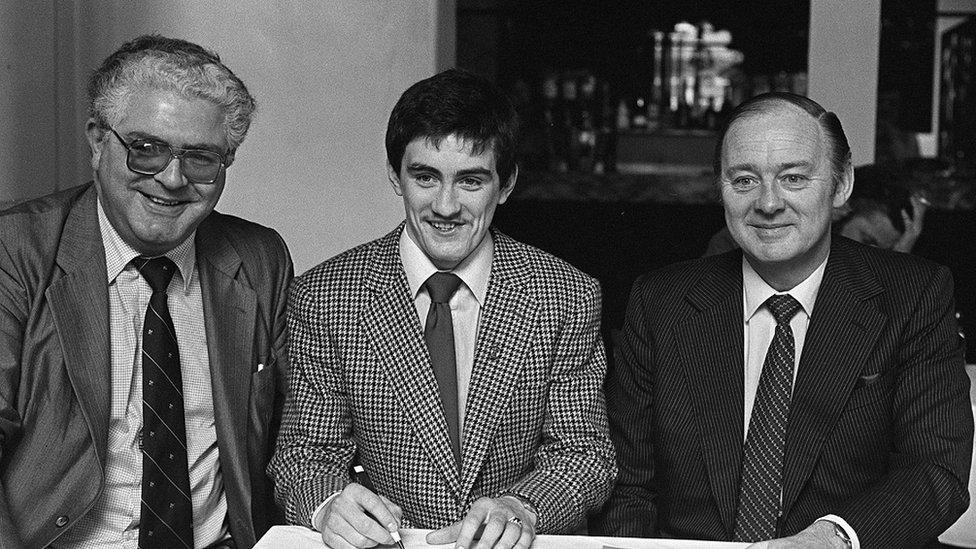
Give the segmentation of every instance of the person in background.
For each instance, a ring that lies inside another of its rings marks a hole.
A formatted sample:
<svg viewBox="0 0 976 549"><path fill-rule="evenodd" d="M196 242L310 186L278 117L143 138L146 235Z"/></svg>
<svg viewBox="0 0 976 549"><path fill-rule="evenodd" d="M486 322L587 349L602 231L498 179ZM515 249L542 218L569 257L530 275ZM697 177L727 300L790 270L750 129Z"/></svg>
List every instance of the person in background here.
<svg viewBox="0 0 976 549"><path fill-rule="evenodd" d="M962 345L954 319L952 279L948 269L912 255L866 246L831 233L831 213L849 198L853 184L850 149L838 118L806 97L776 92L753 97L736 108L720 138L717 170L727 225L740 250L672 265L643 276L635 283L607 392L611 431L618 453L619 477L614 492L595 524L599 534L761 542L755 547L916 548L930 543L966 509L973 431Z"/></svg>
<svg viewBox="0 0 976 549"><path fill-rule="evenodd" d="M896 170L877 165L864 165L854 169L854 186L850 197L846 203L832 210L832 229L834 233L868 245L910 254L922 231L929 202L923 197L910 191L908 183ZM706 251L703 256L715 255L739 248L726 225L710 238Z"/></svg>
<svg viewBox="0 0 976 549"><path fill-rule="evenodd" d="M22 204L0 214L0 547L250 548L280 514L275 509L265 471L280 417L288 370L285 306L293 266L284 242L274 230L213 211L252 119L256 104L242 81L211 52L191 42L154 35L137 37L112 53L92 75L89 83L90 117L86 124L94 181Z"/></svg>
<svg viewBox="0 0 976 549"><path fill-rule="evenodd" d="M333 257L296 279L289 304L293 379L277 449L269 469L289 521L317 529L329 547L364 547L392 543L400 526L434 529L426 538L432 544L453 543L458 547L480 547L529 548L536 533L573 532L608 497L616 472L602 389L607 362L599 331L601 298L598 283L561 260L512 239L491 227L494 211L511 195L518 173L516 161L518 118L509 100L494 85L468 72L451 69L414 84L401 95L390 116L386 137L389 182L404 204L407 219L385 236ZM370 474L375 491L350 481L349 466L360 465Z"/></svg>

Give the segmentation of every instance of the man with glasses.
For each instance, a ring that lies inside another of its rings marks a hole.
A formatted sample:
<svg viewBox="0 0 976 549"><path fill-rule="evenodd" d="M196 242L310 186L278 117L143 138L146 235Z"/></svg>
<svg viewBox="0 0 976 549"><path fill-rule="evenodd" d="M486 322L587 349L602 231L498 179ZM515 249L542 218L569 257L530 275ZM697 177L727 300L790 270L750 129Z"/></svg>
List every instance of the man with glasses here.
<svg viewBox="0 0 976 549"><path fill-rule="evenodd" d="M0 547L250 547L277 517L264 470L277 432L287 373L285 298L293 267L282 238L273 230L213 211L231 165L253 117L255 103L245 86L214 54L193 43L154 35L140 37L122 46L93 73L89 84L90 116L86 129L95 181L23 204L0 214Z"/></svg>

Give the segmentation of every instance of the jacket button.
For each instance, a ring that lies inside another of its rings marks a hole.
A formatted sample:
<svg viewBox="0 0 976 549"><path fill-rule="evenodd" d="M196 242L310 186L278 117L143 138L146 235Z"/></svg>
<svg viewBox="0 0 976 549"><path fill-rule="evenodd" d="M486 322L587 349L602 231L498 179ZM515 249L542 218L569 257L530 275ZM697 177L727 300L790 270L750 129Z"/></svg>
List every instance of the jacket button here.
<svg viewBox="0 0 976 549"><path fill-rule="evenodd" d="M64 527L69 521L69 520L68 516L63 515L58 517L57 518L55 522L55 523L57 527Z"/></svg>

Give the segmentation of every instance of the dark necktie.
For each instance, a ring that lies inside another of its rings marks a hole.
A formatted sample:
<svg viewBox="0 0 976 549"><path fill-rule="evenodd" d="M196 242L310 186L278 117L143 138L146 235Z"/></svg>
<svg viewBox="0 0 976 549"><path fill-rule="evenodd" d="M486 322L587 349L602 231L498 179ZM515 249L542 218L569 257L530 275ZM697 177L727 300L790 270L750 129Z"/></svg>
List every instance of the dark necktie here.
<svg viewBox="0 0 976 549"><path fill-rule="evenodd" d="M461 279L452 273L438 272L430 276L424 284L431 298L431 302L426 321L424 336L430 353L432 369L438 386L453 452L459 464L461 462L458 401L457 373L452 315L449 301L461 283Z"/></svg>
<svg viewBox="0 0 976 549"><path fill-rule="evenodd" d="M192 518L187 456L183 392L179 353L174 327L168 307L166 290L176 269L175 263L164 257L152 258L139 257L131 261L153 290L144 321L142 343L143 409L143 428L141 434L143 462L139 548L193 547Z"/></svg>
<svg viewBox="0 0 976 549"><path fill-rule="evenodd" d="M734 534L734 541L756 542L775 538L782 486L782 467L795 358L795 346L794 337L789 322L802 307L793 297L785 294L772 296L764 303L776 319L775 333L765 358L744 448L740 486L738 514Z"/></svg>

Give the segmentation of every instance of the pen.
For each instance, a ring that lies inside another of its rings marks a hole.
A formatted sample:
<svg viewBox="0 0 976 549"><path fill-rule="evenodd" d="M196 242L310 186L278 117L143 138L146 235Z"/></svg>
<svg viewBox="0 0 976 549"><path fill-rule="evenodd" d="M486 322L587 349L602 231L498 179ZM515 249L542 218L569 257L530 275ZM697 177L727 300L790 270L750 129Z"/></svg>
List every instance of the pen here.
<svg viewBox="0 0 976 549"><path fill-rule="evenodd" d="M378 493L373 485L369 476L362 465L353 465L353 472L355 479L355 481L375 494L379 494ZM398 531L391 531L390 534L400 549L405 549ZM377 518L371 517L375 520Z"/></svg>

